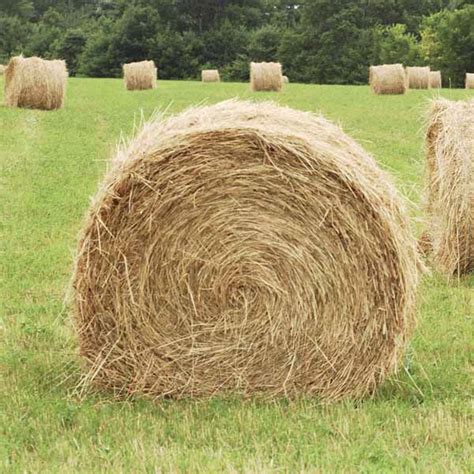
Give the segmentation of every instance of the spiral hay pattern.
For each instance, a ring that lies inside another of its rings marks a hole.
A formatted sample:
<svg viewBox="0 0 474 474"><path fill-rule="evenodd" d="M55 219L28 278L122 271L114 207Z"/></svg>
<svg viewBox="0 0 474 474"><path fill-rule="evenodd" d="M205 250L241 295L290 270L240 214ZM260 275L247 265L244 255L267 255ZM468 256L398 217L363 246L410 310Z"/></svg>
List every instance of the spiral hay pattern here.
<svg viewBox="0 0 474 474"><path fill-rule="evenodd" d="M218 70L214 69L215 70L202 70L201 73L201 78L202 82L209 83L216 82L220 82L220 75Z"/></svg>
<svg viewBox="0 0 474 474"><path fill-rule="evenodd" d="M427 211L429 218L429 225L426 233L431 238L430 249L433 262L437 269L449 277L467 274L474 270L474 100L454 102L444 99L439 99L432 102L427 131L427 156L426 160L427 172Z"/></svg>
<svg viewBox="0 0 474 474"><path fill-rule="evenodd" d="M157 72L154 61L142 61L140 62L134 62L123 65L124 84L127 90L143 90L156 88Z"/></svg>
<svg viewBox="0 0 474 474"><path fill-rule="evenodd" d="M12 107L30 108L44 110L53 110L63 107L66 89L68 75L65 61L59 60L46 60L36 57L25 58L21 56L11 58L5 70L5 105Z"/></svg>
<svg viewBox="0 0 474 474"><path fill-rule="evenodd" d="M407 67L406 72L408 83L408 89L430 89L430 67Z"/></svg>
<svg viewBox="0 0 474 474"><path fill-rule="evenodd" d="M372 91L376 94L405 94L407 87L405 71L402 64L391 64L389 65L370 66L369 71L369 82Z"/></svg>
<svg viewBox="0 0 474 474"><path fill-rule="evenodd" d="M172 118L149 122L132 142L116 155L85 220L73 280L75 321L89 382L126 394L140 393L155 397L206 397L219 393L262 394L267 396L312 394L327 400L363 396L372 392L397 365L414 322L413 307L419 270L416 242L411 236L399 194L371 157L336 126L317 116L268 103L228 102L192 109Z"/></svg>
<svg viewBox="0 0 474 474"><path fill-rule="evenodd" d="M253 61L250 65L250 82L252 91L269 91L280 92L283 86L283 82L282 67L280 63L270 62L253 63Z"/></svg>

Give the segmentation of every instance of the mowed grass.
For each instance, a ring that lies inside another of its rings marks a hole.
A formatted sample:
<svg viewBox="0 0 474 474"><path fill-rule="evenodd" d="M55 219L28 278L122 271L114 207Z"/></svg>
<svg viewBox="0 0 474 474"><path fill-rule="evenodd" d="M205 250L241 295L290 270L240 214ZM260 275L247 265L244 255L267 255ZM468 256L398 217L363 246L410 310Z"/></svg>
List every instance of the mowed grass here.
<svg viewBox="0 0 474 474"><path fill-rule="evenodd" d="M321 112L358 140L391 173L401 192L408 198L415 231L420 231L423 160L422 118L429 97L439 94L455 100L474 96L470 90L412 91L404 96L373 96L367 88L289 84L281 94L251 94L246 84L209 84L161 81L156 91L126 92L120 80L70 79L65 109L52 112L0 108L0 456L0 472L347 472L472 472L474 468L472 444L473 372L473 278L450 283L437 274L427 275L420 290L419 323L403 370L386 382L373 399L323 406L315 399L266 401L216 398L208 401L179 401L115 400L110 393L77 393L80 375L76 344L64 298L70 276L76 240L82 218L121 133L128 137L142 116L149 117L157 108L175 113L192 104L217 102L231 97L270 99L300 109Z"/></svg>

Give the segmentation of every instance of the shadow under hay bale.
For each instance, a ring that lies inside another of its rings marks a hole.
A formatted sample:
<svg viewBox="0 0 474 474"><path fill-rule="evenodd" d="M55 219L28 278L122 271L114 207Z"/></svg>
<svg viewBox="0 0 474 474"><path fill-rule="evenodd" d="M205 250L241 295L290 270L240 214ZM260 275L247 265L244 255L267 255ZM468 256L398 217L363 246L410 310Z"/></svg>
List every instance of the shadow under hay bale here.
<svg viewBox="0 0 474 474"><path fill-rule="evenodd" d="M252 91L273 91L277 92L281 91L283 84L282 67L280 63L268 62L254 63L253 61L250 65L250 82Z"/></svg>
<svg viewBox="0 0 474 474"><path fill-rule="evenodd" d="M430 85L430 67L406 67L406 73L408 84L408 89L429 89Z"/></svg>
<svg viewBox="0 0 474 474"><path fill-rule="evenodd" d="M5 105L11 107L16 107L49 110L59 109L63 106L65 96L67 79L68 75L65 61L59 60L44 60L37 57L25 58L21 56L11 58L5 70Z"/></svg>
<svg viewBox="0 0 474 474"><path fill-rule="evenodd" d="M368 395L396 368L414 324L413 308L420 267L415 239L411 236L402 200L386 174L364 150L337 127L321 117L268 103L228 101L216 105L191 109L175 117L148 123L133 141L115 157L91 207L83 227L73 279L74 317L87 373L96 385L126 394L140 393L155 397L206 397L221 393L275 396L313 395L329 400Z"/></svg>
<svg viewBox="0 0 474 474"><path fill-rule="evenodd" d="M474 73L466 73L465 82L465 88L468 89L474 89Z"/></svg>
<svg viewBox="0 0 474 474"><path fill-rule="evenodd" d="M433 101L429 117L426 142L427 154L426 158L427 178L427 212L429 221L427 233L431 241L433 265L448 277L466 275L474 270L474 100L454 102L443 99Z"/></svg>
<svg viewBox="0 0 474 474"><path fill-rule="evenodd" d="M402 64L392 64L388 65L369 66L369 83L373 92L377 94L404 94L407 89L407 82L405 72Z"/></svg>
<svg viewBox="0 0 474 474"><path fill-rule="evenodd" d="M157 70L154 61L143 61L139 62L134 62L123 65L124 84L127 90L144 90L156 88L157 78Z"/></svg>
<svg viewBox="0 0 474 474"><path fill-rule="evenodd" d="M202 70L201 75L202 82L209 83L216 82L220 82L220 75L218 70Z"/></svg>
<svg viewBox="0 0 474 474"><path fill-rule="evenodd" d="M439 71L430 71L430 88L442 88L442 79L441 72Z"/></svg>

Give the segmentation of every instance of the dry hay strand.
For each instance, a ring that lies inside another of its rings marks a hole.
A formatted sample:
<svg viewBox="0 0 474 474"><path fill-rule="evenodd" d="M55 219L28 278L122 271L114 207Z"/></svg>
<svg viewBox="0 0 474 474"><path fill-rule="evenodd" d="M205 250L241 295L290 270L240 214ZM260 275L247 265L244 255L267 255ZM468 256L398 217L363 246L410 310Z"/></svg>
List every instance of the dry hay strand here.
<svg viewBox="0 0 474 474"><path fill-rule="evenodd" d="M274 91L278 92L281 91L283 83L282 68L281 63L267 62L256 63L252 62L250 65L250 77L251 89L254 91Z"/></svg>
<svg viewBox="0 0 474 474"><path fill-rule="evenodd" d="M430 67L406 67L406 73L408 84L408 89L429 89L430 85Z"/></svg>
<svg viewBox="0 0 474 474"><path fill-rule="evenodd" d="M432 250L432 243L431 238L429 232L425 230L421 235L418 241L418 249L419 253L425 257L427 257L431 254Z"/></svg>
<svg viewBox="0 0 474 474"><path fill-rule="evenodd" d="M63 106L65 96L67 79L68 75L65 61L61 60L46 60L36 57L25 58L21 56L11 58L5 70L5 105L11 107L34 108L32 109L51 110L58 109Z"/></svg>
<svg viewBox="0 0 474 474"><path fill-rule="evenodd" d="M192 109L167 120L156 120L146 125L134 140L116 156L94 200L83 227L73 279L74 317L88 381L123 394L146 394L152 397L206 397L221 393L292 397L309 393L328 400L368 395L396 368L414 324L413 308L420 264L415 241L410 232L402 201L389 179L359 145L326 119L269 103L227 101L220 104Z"/></svg>
<svg viewBox="0 0 474 474"><path fill-rule="evenodd" d="M433 101L429 115L426 140L427 196L427 213L429 220L428 232L432 248L431 255L435 267L448 277L465 275L474 269L474 100L455 102L443 99Z"/></svg>
<svg viewBox="0 0 474 474"><path fill-rule="evenodd" d="M441 72L439 71L430 71L430 88L442 88L442 79Z"/></svg>
<svg viewBox="0 0 474 474"><path fill-rule="evenodd" d="M402 64L392 64L388 65L369 66L369 83L373 92L377 94L403 94L406 92L407 86L405 71Z"/></svg>
<svg viewBox="0 0 474 474"><path fill-rule="evenodd" d="M283 83L288 84L289 82L289 78L285 75L282 76L283 82Z"/></svg>
<svg viewBox="0 0 474 474"><path fill-rule="evenodd" d="M215 70L202 70L201 75L202 82L209 83L216 82L220 82L220 76L219 71L214 69Z"/></svg>
<svg viewBox="0 0 474 474"><path fill-rule="evenodd" d="M474 89L474 73L466 73L465 82L465 88L468 89Z"/></svg>
<svg viewBox="0 0 474 474"><path fill-rule="evenodd" d="M143 61L139 62L134 62L123 65L124 84L127 90L144 90L156 88L157 76L157 70L154 61Z"/></svg>

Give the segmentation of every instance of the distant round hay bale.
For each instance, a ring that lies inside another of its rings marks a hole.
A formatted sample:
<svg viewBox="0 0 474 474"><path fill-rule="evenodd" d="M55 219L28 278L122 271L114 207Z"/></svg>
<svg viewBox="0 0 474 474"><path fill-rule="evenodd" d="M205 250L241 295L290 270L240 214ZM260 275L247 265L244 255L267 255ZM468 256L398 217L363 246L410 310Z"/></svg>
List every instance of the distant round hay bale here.
<svg viewBox="0 0 474 474"><path fill-rule="evenodd" d="M6 66L5 66L1 64L0 65L0 75L3 75L5 71Z"/></svg>
<svg viewBox="0 0 474 474"><path fill-rule="evenodd" d="M408 83L408 89L428 89L430 86L430 67L407 67L406 72Z"/></svg>
<svg viewBox="0 0 474 474"><path fill-rule="evenodd" d="M134 62L123 65L124 84L127 90L144 90L156 88L157 76L157 70L154 61L143 61L139 62Z"/></svg>
<svg viewBox="0 0 474 474"><path fill-rule="evenodd" d="M250 65L250 75L251 89L254 91L274 91L278 92L281 91L283 83L282 71L282 67L280 63L268 62L254 63L253 61Z"/></svg>
<svg viewBox="0 0 474 474"><path fill-rule="evenodd" d="M21 56L11 58L5 70L5 105L11 107L34 108L32 109L51 110L58 109L63 106L68 75L65 61L59 60L46 60L36 57L25 58Z"/></svg>
<svg viewBox="0 0 474 474"><path fill-rule="evenodd" d="M442 88L442 79L441 72L439 71L430 71L430 88Z"/></svg>
<svg viewBox="0 0 474 474"><path fill-rule="evenodd" d="M474 89L474 73L466 73L465 82L465 88L468 89Z"/></svg>
<svg viewBox="0 0 474 474"><path fill-rule="evenodd" d="M86 218L79 246L73 282L75 323L90 382L126 394L140 393L156 397L205 397L220 393L286 395L313 394L327 400L363 396L372 392L396 367L414 323L413 307L419 267L416 243L410 233L401 198L385 174L357 143L324 118L268 103L228 102L192 109L168 120L151 122L115 157Z"/></svg>
<svg viewBox="0 0 474 474"><path fill-rule="evenodd" d="M285 75L282 76L283 82L284 83L286 84L289 83L289 78Z"/></svg>
<svg viewBox="0 0 474 474"><path fill-rule="evenodd" d="M454 102L444 99L433 100L429 116L426 141L427 195L427 212L429 220L427 234L431 242L431 252L434 265L443 273L450 277L464 275L474 270L474 100Z"/></svg>
<svg viewBox="0 0 474 474"><path fill-rule="evenodd" d="M370 66L369 71L369 81L372 91L377 94L405 94L407 87L405 71L402 64L391 64L387 65Z"/></svg>
<svg viewBox="0 0 474 474"><path fill-rule="evenodd" d="M215 70L202 70L201 74L202 82L208 83L213 82L220 82L220 75L218 70L214 69Z"/></svg>

